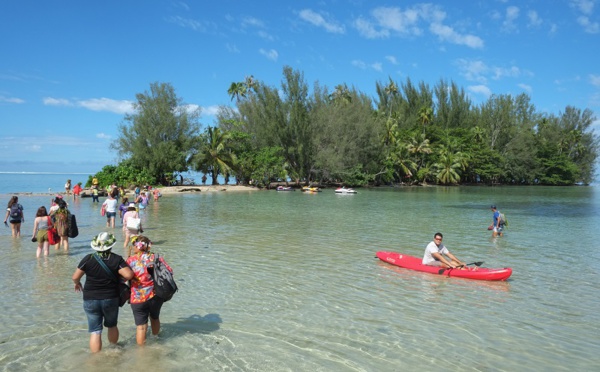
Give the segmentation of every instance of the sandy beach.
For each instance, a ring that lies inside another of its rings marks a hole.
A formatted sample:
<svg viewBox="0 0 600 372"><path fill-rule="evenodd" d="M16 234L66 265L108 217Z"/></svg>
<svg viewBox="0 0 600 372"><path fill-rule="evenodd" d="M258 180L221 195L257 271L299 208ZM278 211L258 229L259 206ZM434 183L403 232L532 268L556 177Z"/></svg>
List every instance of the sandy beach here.
<svg viewBox="0 0 600 372"><path fill-rule="evenodd" d="M162 195L172 195L184 193L213 192L229 192L252 191L259 191L263 189L251 186L237 185L184 185L182 186L174 186L158 187ZM9 195L25 196L48 195L65 195L64 192L33 193L29 192L16 192ZM85 188L80 195L84 198L91 197L91 192L89 188ZM133 194L133 190L127 190L127 194L129 195ZM101 193L100 196L105 197L107 193Z"/></svg>

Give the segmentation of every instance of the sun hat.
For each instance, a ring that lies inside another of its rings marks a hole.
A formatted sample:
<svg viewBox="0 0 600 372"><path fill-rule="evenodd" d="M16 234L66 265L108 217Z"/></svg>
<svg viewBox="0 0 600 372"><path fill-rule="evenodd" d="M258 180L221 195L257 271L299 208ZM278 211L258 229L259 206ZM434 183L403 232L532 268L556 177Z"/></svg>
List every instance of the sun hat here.
<svg viewBox="0 0 600 372"><path fill-rule="evenodd" d="M111 249L116 243L116 239L114 235L107 232L102 232L92 239L91 246L95 251L99 252L103 252Z"/></svg>
<svg viewBox="0 0 600 372"><path fill-rule="evenodd" d="M135 203L129 203L127 210L129 210L127 211L136 210L136 206Z"/></svg>

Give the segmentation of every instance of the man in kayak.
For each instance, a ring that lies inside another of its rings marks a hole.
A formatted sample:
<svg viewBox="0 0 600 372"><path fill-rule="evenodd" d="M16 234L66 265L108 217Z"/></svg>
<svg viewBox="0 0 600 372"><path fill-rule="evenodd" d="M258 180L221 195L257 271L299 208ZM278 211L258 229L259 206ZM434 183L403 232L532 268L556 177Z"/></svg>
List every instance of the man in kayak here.
<svg viewBox="0 0 600 372"><path fill-rule="evenodd" d="M442 233L437 232L434 236L434 240L427 245L422 262L423 265L438 266L445 268L457 268L464 269L467 265L454 256L442 243L443 237Z"/></svg>

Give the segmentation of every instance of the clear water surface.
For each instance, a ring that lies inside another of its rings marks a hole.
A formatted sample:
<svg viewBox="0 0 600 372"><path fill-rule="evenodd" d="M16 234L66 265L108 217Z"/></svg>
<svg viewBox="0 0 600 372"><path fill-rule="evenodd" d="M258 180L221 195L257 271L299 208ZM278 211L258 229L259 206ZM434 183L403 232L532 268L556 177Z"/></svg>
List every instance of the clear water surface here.
<svg viewBox="0 0 600 372"><path fill-rule="evenodd" d="M70 278L78 262L90 251L90 238L106 228L99 207L86 198L69 203L79 222L80 236L72 241L69 253L52 250L49 258L35 259L35 244L30 242L32 216L39 205L49 205L49 196L21 196L25 211L24 237L18 241L10 236L10 229L0 230L0 297L4 299L0 331L0 371L116 371L129 370L190 371L389 371L412 370L522 371L529 370L564 371L596 370L600 364L599 307L600 246L595 235L600 225L600 194L597 187L548 188L544 187L410 187L362 190L357 195L335 195L332 189L316 194L270 191L201 193L165 196L142 213L146 234L155 241L154 250L163 254L174 269L180 290L162 309L162 333L140 349L135 343L135 325L127 304L119 317L120 339L118 346L109 346L104 334L104 349L99 355L89 355L87 327L80 294L75 294ZM484 261L487 267L513 267L514 273L508 282L479 282L420 273L391 266L374 258L376 250L392 250L420 256L436 230L444 233L446 246L465 261ZM490 204L496 204L507 216L510 225L503 238L492 239L487 227L491 221ZM125 253L120 244L113 251Z"/></svg>

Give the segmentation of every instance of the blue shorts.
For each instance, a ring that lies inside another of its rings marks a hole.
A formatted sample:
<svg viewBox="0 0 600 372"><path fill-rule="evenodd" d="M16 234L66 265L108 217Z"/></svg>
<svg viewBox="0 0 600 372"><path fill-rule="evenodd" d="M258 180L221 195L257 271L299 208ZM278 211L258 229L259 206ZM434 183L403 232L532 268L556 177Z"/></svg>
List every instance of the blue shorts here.
<svg viewBox="0 0 600 372"><path fill-rule="evenodd" d="M106 212L106 215L107 219L114 218L116 217L116 212Z"/></svg>
<svg viewBox="0 0 600 372"><path fill-rule="evenodd" d="M108 328L117 326L119 307L119 298L111 298L113 299L93 300L84 300L83 307L88 319L88 331L91 333L102 333L102 324L104 319L104 326Z"/></svg>
<svg viewBox="0 0 600 372"><path fill-rule="evenodd" d="M164 301L160 297L155 296L145 302L137 304L131 304L132 311L134 316L134 319L136 326L143 325L148 323L148 315L153 319L159 319L160 311Z"/></svg>

